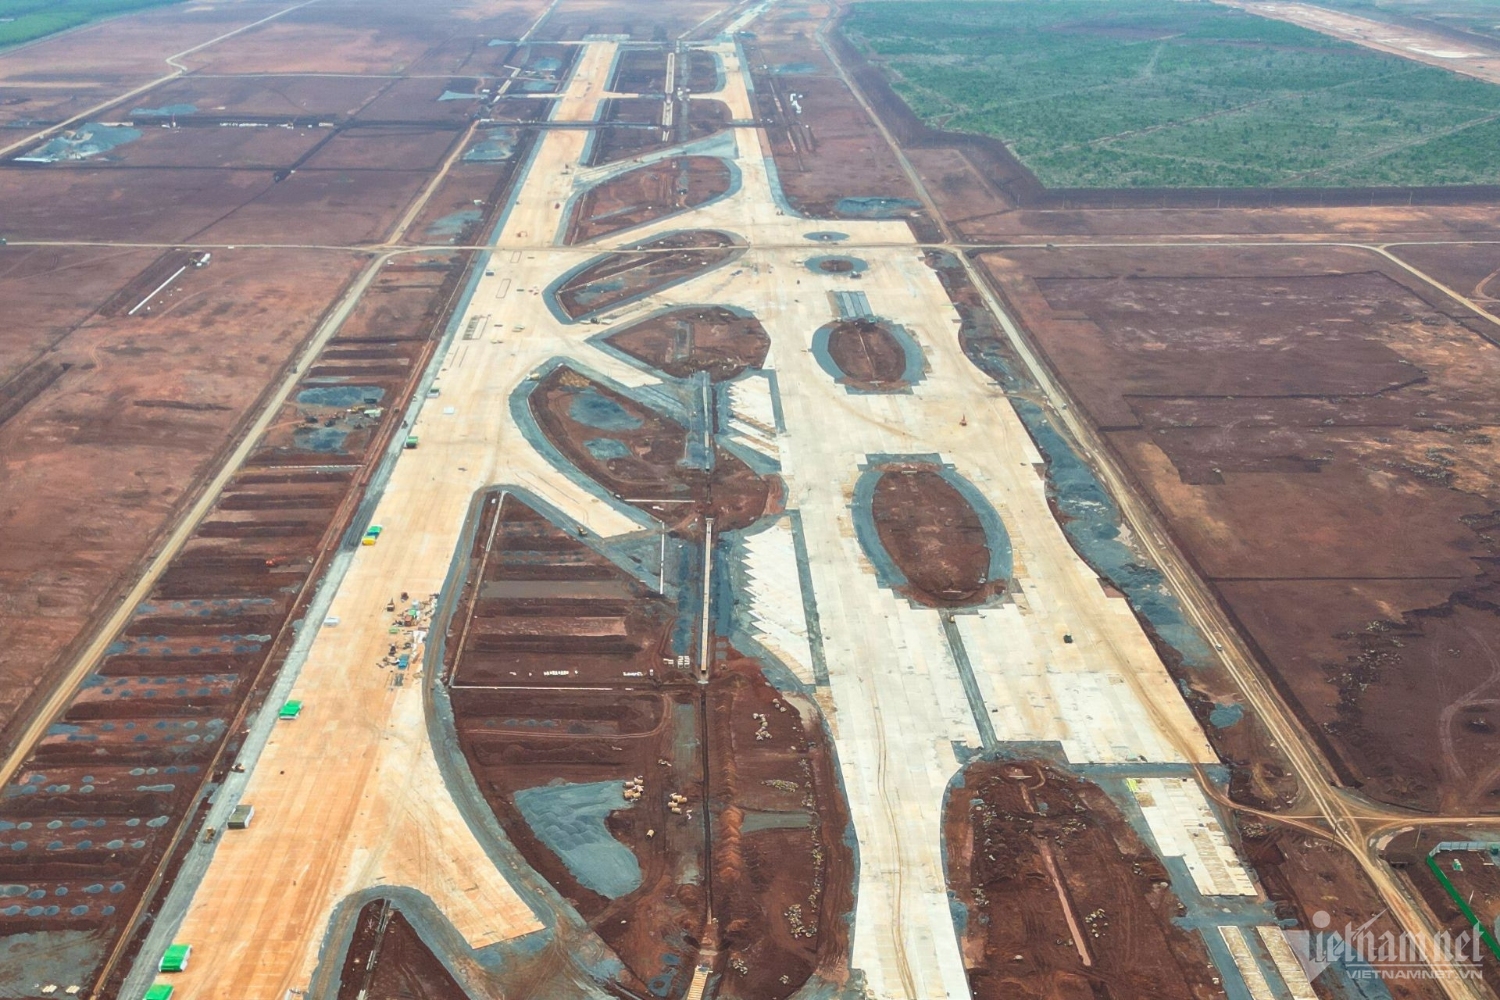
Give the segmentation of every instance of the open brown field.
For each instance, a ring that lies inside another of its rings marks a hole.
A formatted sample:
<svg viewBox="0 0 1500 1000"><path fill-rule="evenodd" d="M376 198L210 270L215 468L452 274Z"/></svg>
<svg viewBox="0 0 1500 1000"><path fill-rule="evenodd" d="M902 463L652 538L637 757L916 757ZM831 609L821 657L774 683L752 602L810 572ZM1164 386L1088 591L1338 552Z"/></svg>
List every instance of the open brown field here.
<svg viewBox="0 0 1500 1000"><path fill-rule="evenodd" d="M0 164L0 213L9 239L169 242L185 242L270 188L272 175L263 171L219 170L176 171L169 168L115 169L85 166L69 169L47 169ZM160 210L170 204L172 211Z"/></svg>
<svg viewBox="0 0 1500 1000"><path fill-rule="evenodd" d="M553 293L560 308L574 320L585 319L619 305L641 298L733 259L742 252L734 247L732 237L721 232L706 230L689 230L656 237L631 248L642 253L618 252L604 255L580 268L557 287Z"/></svg>
<svg viewBox="0 0 1500 1000"><path fill-rule="evenodd" d="M1499 776L1487 762L1498 748L1481 706L1495 666L1488 651L1500 625L1492 614L1489 527L1498 470L1490 433L1498 415L1489 386L1500 364L1484 322L1370 251L1288 248L1010 251L983 257L1012 306L1238 622L1348 781L1379 799L1426 809L1494 810Z"/></svg>
<svg viewBox="0 0 1500 1000"><path fill-rule="evenodd" d="M327 129L303 128L250 128L202 127L189 121L186 127L153 127L148 123L141 130L141 137L91 160L65 161L29 169L61 171L107 168L210 169L253 171L268 177L278 171L291 169L331 139Z"/></svg>
<svg viewBox="0 0 1500 1000"><path fill-rule="evenodd" d="M58 723L31 751L0 803L8 824L88 824L122 828L117 838L90 854L101 833L76 844L66 860L51 860L68 842L26 842L26 885L57 895L78 889L80 902L65 911L1 914L0 949L25 948L23 930L67 957L58 969L74 983L115 983L139 920L156 906L193 831L204 781L224 779L248 709L264 696L294 634L291 627L357 504L368 472L399 428L399 406L426 365L467 261L452 255L390 267L377 288L409 301L401 310L372 304L310 364L275 420L64 710ZM228 329L256 328L264 338L257 364L281 367L314 325L330 293L315 283L348 281L358 261L325 254L238 250L179 280L145 320L114 318L107 327L124 343L96 345L93 369L106 369L106 350L134 359L163 353L146 345L166 337L178 345L171 370L134 368L151 386L151 396L116 374L91 415L61 380L56 404L22 412L38 434L53 407L67 415L72 448L45 441L56 471L24 482L36 505L12 521L36 546L24 550L33 598L50 610L59 634L28 645L41 657L87 616L88 582L102 588L142 555L211 452L270 377L216 350ZM256 305L224 310L225 291L249 295ZM95 883L112 887L106 900L83 902ZM17 676L37 663L7 664ZM299 298L317 305L292 310ZM203 356L199 370L184 361ZM218 309L218 326L204 312Z"/></svg>
<svg viewBox="0 0 1500 1000"><path fill-rule="evenodd" d="M318 148L299 169L303 171L352 171L391 170L428 172L437 169L452 146L462 137L463 133L455 129L434 129L421 126L393 125L364 127L342 131Z"/></svg>
<svg viewBox="0 0 1500 1000"><path fill-rule="evenodd" d="M762 367L771 342L756 317L737 314L721 307L674 310L650 317L610 335L608 343L635 358L676 378L686 378L699 371L708 371L713 382L735 377L748 367Z"/></svg>
<svg viewBox="0 0 1500 1000"><path fill-rule="evenodd" d="M1459 243L1447 245L1400 245L1390 248L1395 255L1459 294L1493 311L1493 303L1500 300L1500 244L1470 244Z"/></svg>
<svg viewBox="0 0 1500 1000"><path fill-rule="evenodd" d="M0 55L0 120L29 124L10 129L5 144L24 155L28 133L93 108L87 121L134 121L136 132L103 153L52 163L0 162L0 287L7 324L0 346L0 436L7 461L0 482L6 554L0 561L0 668L7 683L0 707L6 749L52 689L225 456L370 257L338 250L226 249L243 243L356 244L384 241L440 170L481 102L438 98L497 86L509 48L488 46L486 36L519 35L542 5L429 5L416 20L401 4L359 5L360 17L386 27L346 34L351 8L334 3L253 26L285 6L170 7L104 23ZM295 618L360 495L363 467L380 455L458 295L469 257L406 255L391 260L248 454L246 462L79 690L64 698L60 727L34 744L0 803L9 829L88 818L121 830L36 842L11 873L81 897L64 911L3 915L1 966L24 968L17 932L42 934L68 982L92 991L97 976L124 973L135 927L170 885L181 848L195 835L204 781L221 780L245 714L273 681ZM497 160L464 203L485 227L511 176ZM15 247L22 240L127 242L140 248ZM443 184L417 220L452 215L455 187ZM172 244L195 240L215 244L206 267ZM173 79L167 56L212 42L181 59L194 74ZM395 76L421 62L433 79ZM5 979L0 994L31 990ZM72 850L60 868L48 850ZM89 898L97 881L108 899Z"/></svg>
<svg viewBox="0 0 1500 1000"><path fill-rule="evenodd" d="M368 904L361 912L340 977L338 1000L445 1000L463 995L463 989L427 946L404 916L385 899Z"/></svg>
<svg viewBox="0 0 1500 1000"><path fill-rule="evenodd" d="M302 118L341 121L352 117L396 81L382 77L340 76L331 77L279 74L273 75L219 76L194 75L173 80L150 90L131 101L132 108L163 108L178 105L194 105L197 114L241 120Z"/></svg>
<svg viewBox="0 0 1500 1000"><path fill-rule="evenodd" d="M354 172L339 170L299 170L282 182L276 183L195 235L193 239L212 243L275 243L341 245L379 242L389 235L401 213L430 179L427 171L373 170Z"/></svg>
<svg viewBox="0 0 1500 1000"><path fill-rule="evenodd" d="M27 86L23 85L0 84L0 124L16 128L45 126L70 118L115 97L119 90L113 86L89 82L67 83L59 82Z"/></svg>
<svg viewBox="0 0 1500 1000"><path fill-rule="evenodd" d="M395 80L374 100L360 111L359 120L363 122L385 122L462 123L472 116L480 104L479 91L495 85L494 77L451 77L425 78Z"/></svg>
<svg viewBox="0 0 1500 1000"><path fill-rule="evenodd" d="M1254 866L1280 918L1295 919L1300 928L1315 928L1317 913L1327 914L1332 930L1367 925L1375 935L1399 934L1397 922L1384 909L1369 881L1349 854L1325 840L1288 826L1264 822L1253 816L1240 816L1237 824L1242 834L1245 856ZM1445 995L1441 987L1432 980L1400 975L1400 961L1371 954L1368 961L1387 975L1383 980L1395 1000L1434 1000ZM1407 870L1407 878L1422 878L1426 871Z"/></svg>
<svg viewBox="0 0 1500 1000"><path fill-rule="evenodd" d="M119 289L91 288L72 274L89 257L105 259L89 269L147 271L155 255L138 251L112 261L102 251L70 251L73 262L30 276L30 286L68 283L76 319L15 361L5 386L18 385L34 370L55 375L31 399L19 399L0 428L8 463L0 486L7 541L0 593L6 594L0 627L11 639L0 653L6 683L0 713L9 724L20 706L48 685L61 657L147 553L251 411L265 386L287 363L359 265L356 257L292 252L242 251L217 255L210 267L190 270L137 317L90 315ZM59 252L4 250L0 262L17 255L34 259L12 265L18 273ZM238 341L242 350L226 355L221 349L226 337ZM134 272L119 287L134 286Z"/></svg>

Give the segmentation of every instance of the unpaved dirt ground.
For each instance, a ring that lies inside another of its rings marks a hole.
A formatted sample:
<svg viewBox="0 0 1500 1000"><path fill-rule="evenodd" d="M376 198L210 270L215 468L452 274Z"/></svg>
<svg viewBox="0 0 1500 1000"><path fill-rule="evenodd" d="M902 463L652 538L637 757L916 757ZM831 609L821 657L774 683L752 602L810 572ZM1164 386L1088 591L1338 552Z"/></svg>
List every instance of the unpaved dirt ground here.
<svg viewBox="0 0 1500 1000"><path fill-rule="evenodd" d="M93 279L109 275L123 287L153 267L151 253L4 250L0 255L31 288L18 303L56 304L50 336L8 366L6 387L29 381L37 394L14 404L0 431L6 462L0 476L0 504L7 541L0 570L0 628L8 638L0 652L0 671L6 679L0 713L6 722L37 691L93 615L107 608L111 597L183 504L272 380L284 367L359 265L355 257L280 251L222 252L207 268L190 269L145 311L134 317L85 313L116 289ZM43 386L27 376L33 370L56 375ZM226 340L238 344L235 353L222 350Z"/></svg>
<svg viewBox="0 0 1500 1000"><path fill-rule="evenodd" d="M441 281L425 273L427 305L400 316L375 309L361 316L360 337L333 341L307 370L280 415L76 693L53 728L24 761L0 807L7 828L82 831L62 840L29 838L8 857L28 890L79 897L68 908L0 912L0 943L26 932L49 942L81 934L70 952L69 982L91 986L118 944L127 958L139 942L128 931L157 905L200 815L204 783L222 780L240 743L246 712L264 696L294 634L288 624L305 612L309 591L356 506L369 469L400 425L396 408L427 360L468 260L448 254ZM124 339L98 342L132 359L149 380L150 395L117 374L107 394L64 383L84 362L58 378L56 404L44 393L0 433L54 429L65 412L68 437L48 442L39 459L56 456L56 471L40 481L26 480L26 543L19 534L8 550L37 583L10 591L57 607L53 617L75 635L89 612L83 601L119 581L192 480L269 376L245 377L220 348L229 322L242 342L246 325L282 337L261 347L260 365L284 367L286 353L302 342L315 314L293 311L302 282L346 280L355 264L320 270L329 256L241 250L187 273L144 319L113 317L101 327ZM60 627L50 640L7 647L39 657L9 671L37 675L65 635ZM180 344L169 367L141 367L159 337ZM147 489L142 472L151 470L171 492ZM194 336L202 368L184 368ZM223 304L242 294L253 305L225 311ZM110 358L101 345L91 365L102 369ZM98 573L79 567L81 559L106 569ZM85 418L87 404L106 408ZM93 489L111 490L90 504ZM30 608L30 622L48 620Z"/></svg>
<svg viewBox="0 0 1500 1000"><path fill-rule="evenodd" d="M666 0L648 5L622 5L614 0L579 0L560 7L538 30L536 38L550 40L577 40L587 35L621 35L638 42L675 40L681 38L708 38L721 30L729 15L728 5L716 0Z"/></svg>
<svg viewBox="0 0 1500 1000"><path fill-rule="evenodd" d="M606 311L616 305L646 296L659 289L722 264L738 253L727 234L706 230L693 230L654 238L631 249L659 252L636 253L620 252L605 255L574 274L558 286L555 293L558 304L571 319L576 320ZM672 254L658 251L675 250Z"/></svg>
<svg viewBox="0 0 1500 1000"><path fill-rule="evenodd" d="M584 474L673 529L684 528L702 516L714 518L722 531L745 527L772 510L779 497L777 481L754 472L741 458L713 444L712 467L704 470L701 459L688 463L698 445L698 435L667 415L648 408L562 365L539 382L530 399L532 413L552 444Z"/></svg>
<svg viewBox="0 0 1500 1000"><path fill-rule="evenodd" d="M1298 928L1316 929L1318 913L1327 915L1329 930L1343 933L1345 927L1366 928L1377 937L1401 932L1350 855L1321 837L1242 815L1237 824L1242 834L1243 856L1255 869L1269 898L1276 903L1278 917L1295 920ZM1366 949L1368 962L1383 973L1382 982L1396 1000L1435 1000L1446 995L1439 982L1403 974L1400 963L1381 958L1375 949ZM1427 873L1410 868L1407 877L1420 879Z"/></svg>
<svg viewBox="0 0 1500 1000"><path fill-rule="evenodd" d="M1494 810L1500 774L1488 763L1500 746L1487 713L1497 669L1491 649L1500 639L1490 570L1497 457L1490 430L1497 416L1489 385L1500 363L1482 321L1369 251L1312 248L1187 250L1014 250L983 258L1007 297L1096 424L1163 515L1347 780L1382 800L1423 809Z"/></svg>
<svg viewBox="0 0 1500 1000"><path fill-rule="evenodd" d="M782 188L794 208L816 219L861 216L839 202L852 198L894 199L877 217L905 218L919 214L920 205L895 156L815 40L814 31L833 8L821 3L776 6L756 22L755 38L745 43L746 58L752 71L757 116L765 123L762 135L775 161Z"/></svg>
<svg viewBox="0 0 1500 1000"><path fill-rule="evenodd" d="M753 998L788 997L818 969L833 974L843 962L852 873L843 834L847 819L813 704L791 705L766 683L758 665L720 641L715 647L715 675L706 686L678 658L675 619L684 612L511 495L482 496L466 588L448 630L447 656L459 742L486 800L529 865L565 896L625 964L624 986L668 996L685 990L701 947L727 953L728 970L718 996ZM606 792L616 804L603 818L608 836L630 850L639 879L611 891L556 852L567 849L532 827L516 796L528 790L598 782L619 783Z"/></svg>
<svg viewBox="0 0 1500 1000"><path fill-rule="evenodd" d="M762 367L770 346L770 338L754 316L740 316L721 306L676 309L650 317L611 335L606 341L621 351L676 378L686 378L699 371L708 371L713 382L732 379L748 367Z"/></svg>
<svg viewBox="0 0 1500 1000"><path fill-rule="evenodd" d="M568 224L566 243L581 243L660 219L700 205L722 195L729 190L731 179L728 164L714 157L690 156L672 158L619 175L591 189L576 205Z"/></svg>
<svg viewBox="0 0 1500 1000"><path fill-rule="evenodd" d="M730 111L723 102L710 98L694 98L685 102L677 101L671 129L661 128L665 105L656 97L638 98L610 98L601 103L600 121L606 124L595 132L586 161L589 166L601 166L636 157L685 142L706 138L721 132L731 119Z"/></svg>
<svg viewBox="0 0 1500 1000"><path fill-rule="evenodd" d="M515 47L485 41L518 37L543 5L429 4L419 18L397 2L360 5L364 32L344 29L350 10L337 3L288 15L199 50L188 61L211 72L161 83L99 112L99 119L135 121L141 136L95 158L46 165L0 161L0 238L154 243L194 240L318 245L330 250L217 250L209 268L191 269L133 318L125 314L189 257L168 249L0 249L0 289L7 323L0 339L0 430L7 456L0 489L9 544L0 562L6 651L0 657L9 682L0 701L0 726L45 680L94 612L102 609L229 442L259 397L352 278L362 258L337 246L382 239L436 170L481 102L475 97L441 101L445 89L468 95L496 86ZM154 9L0 54L0 117L15 124L4 143L169 73L166 57L276 13L276 4ZM509 165L499 162L449 177L408 234L419 239L434 225L459 243L484 226L509 179ZM428 290L396 295L383 278L349 329L368 324L370 336L427 338ZM432 293L449 281L452 262L403 258L386 277L423 268ZM279 428L265 447L274 453L304 428ZM347 445L358 450L369 429L339 426L325 430L354 432ZM380 325L398 316L414 323L404 331ZM362 318L379 304L387 320Z"/></svg>
<svg viewBox="0 0 1500 1000"><path fill-rule="evenodd" d="M966 606L982 602L1004 591L1007 581L989 579L990 547L983 525L971 504L930 465L908 463L888 466L876 483L871 513L884 548L907 579L903 593L924 604L940 607Z"/></svg>
<svg viewBox="0 0 1500 1000"><path fill-rule="evenodd" d="M1500 299L1500 245L1485 243L1459 243L1448 245L1419 245L1397 246L1390 249L1398 258L1411 264L1460 295L1467 297L1493 312L1493 304Z"/></svg>
<svg viewBox="0 0 1500 1000"><path fill-rule="evenodd" d="M1206 998L1220 994L1201 940L1172 923L1179 911L1166 871L1105 794L1094 784L1037 760L998 760L971 764L945 802L944 824L949 886L968 914L961 944L975 1000L1018 997L1081 1000L1100 995Z"/></svg>
<svg viewBox="0 0 1500 1000"><path fill-rule="evenodd" d="M386 901L374 901L361 910L340 977L338 1000L461 1000L466 993L422 940L406 918Z"/></svg>
<svg viewBox="0 0 1500 1000"><path fill-rule="evenodd" d="M831 359L843 374L841 382L853 389L876 392L893 391L908 387L905 378L907 362L906 354L901 344L880 320L861 318L836 322L829 332L828 349Z"/></svg>
<svg viewBox="0 0 1500 1000"><path fill-rule="evenodd" d="M1500 870L1488 846L1498 843L1493 827L1453 827L1403 831L1386 846L1385 857L1399 866L1404 879L1436 916L1438 926L1455 940L1463 940L1469 947L1455 949L1471 963L1481 966L1487 978L1494 975L1500 964L1482 941L1475 942L1473 929L1467 917L1441 884L1428 863L1429 854L1441 843L1462 844L1461 848L1438 851L1431 859L1486 929L1492 930L1500 916ZM1470 851L1467 845L1484 845Z"/></svg>

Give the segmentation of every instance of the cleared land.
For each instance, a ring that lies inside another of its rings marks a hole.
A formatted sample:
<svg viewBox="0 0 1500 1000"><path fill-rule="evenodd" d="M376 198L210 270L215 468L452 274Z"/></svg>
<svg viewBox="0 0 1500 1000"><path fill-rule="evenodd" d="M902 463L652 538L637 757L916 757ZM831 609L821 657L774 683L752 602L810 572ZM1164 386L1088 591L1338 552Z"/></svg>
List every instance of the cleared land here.
<svg viewBox="0 0 1500 1000"><path fill-rule="evenodd" d="M139 136L83 126L61 139L59 163L0 164L6 224L72 239L307 239L318 247L224 251L180 279L132 321L193 320L216 336L214 380L235 378L266 317L219 316L203 283L248 260L308 262L300 281L378 253L335 336L300 370L221 496L139 605L0 794L4 854L0 916L0 997L32 995L46 982L137 998L169 940L195 944L178 996L203 998L695 995L745 1000L855 992L902 1000L1020 994L1213 996L1307 996L1275 922L1333 905L1357 923L1387 907L1351 854L1317 838L1323 800L1304 797L1263 722L1176 607L1101 484L1059 433L1066 407L1050 411L960 257L916 245L943 236L916 182L965 158L924 145L914 180L843 76L827 5L577 1L440 6L322 0L182 58L195 69L109 111ZM1368 787L1416 797L1431 776L1407 760L1446 719L1459 769L1493 757L1486 660L1488 508L1490 370L1477 321L1388 260L1346 249L1182 250L1190 265L1161 265L1145 250L1016 253L1021 313L1128 332L1099 342L1069 327L1094 404L1127 408L1178 470L1150 483L1230 494L1240 480L1308 482L1355 455L1334 499L1271 491L1280 511L1357 507L1327 529L1284 527L1262 497L1168 515L1241 541L1225 558L1359 563L1375 530L1405 533L1364 582L1425 609L1334 640L1361 658L1319 691L1339 700L1324 744L1343 766L1385 766ZM17 333L0 341L0 420L25 421L74 378L102 398L113 383L47 346L78 324L116 324L194 251L19 246L0 292L19 301ZM1063 233L1389 226L1494 227L1490 206L1405 212L1084 210L1019 212L970 160L964 183L934 185L985 231ZM230 30L218 8L192 6L81 30L68 50L0 62L0 90L57 116L80 101L30 101L68 73L86 94L159 80L161 57ZM1500 262L1447 246L1396 248L1478 295ZM131 403L150 420L196 418L197 383ZM1424 663L1447 700L1386 725ZM1479 767L1435 777L1443 803L1483 804ZM137 423L118 418L68 432L106 448ZM60 553L96 542L69 514L53 530ZM150 341L130 342L118 361L158 380ZM225 288L282 309L300 297L244 281ZM1226 796L1296 818L1232 818ZM223 829L236 800L257 806L250 829ZM1407 559L1428 577L1376 578ZM262 371L234 386L245 397L274 380ZM304 703L297 720L275 721L284 697ZM1330 628L1333 604L1299 597ZM453 245L495 240L483 258Z"/></svg>
<svg viewBox="0 0 1500 1000"><path fill-rule="evenodd" d="M1034 2L857 4L843 26L891 75L894 86L924 121L944 128L998 137L1049 187L1094 188L1427 186L1437 184L1489 184L1500 180L1500 170L1489 153L1500 139L1500 88L1341 42L1310 30L1223 7L1156 0Z"/></svg>
<svg viewBox="0 0 1500 1000"><path fill-rule="evenodd" d="M1486 323L1370 252L1332 249L1137 249L1008 251L983 258L1018 314L1247 634L1345 778L1378 799L1424 809L1494 810L1498 792L1489 688L1500 621L1493 612L1490 521L1496 482L1491 384L1498 360Z"/></svg>
<svg viewBox="0 0 1500 1000"><path fill-rule="evenodd" d="M950 884L968 916L962 937L974 1000L1009 998L1085 998L1098 989L1113 995L1190 999L1215 995L1210 962L1202 941L1174 924L1178 912L1167 869L1126 822L1117 805L1096 785L1039 760L984 761L970 766L944 806Z"/></svg>

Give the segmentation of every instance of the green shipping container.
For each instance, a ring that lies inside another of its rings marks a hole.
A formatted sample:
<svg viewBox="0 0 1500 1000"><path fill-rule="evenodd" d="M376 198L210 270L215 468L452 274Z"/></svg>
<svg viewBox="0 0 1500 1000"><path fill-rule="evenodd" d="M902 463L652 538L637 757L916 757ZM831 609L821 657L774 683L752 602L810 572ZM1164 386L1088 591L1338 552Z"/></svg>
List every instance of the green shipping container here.
<svg viewBox="0 0 1500 1000"><path fill-rule="evenodd" d="M298 700L292 700L285 703L279 711L279 718L282 720L292 720L298 717L302 708L302 702Z"/></svg>
<svg viewBox="0 0 1500 1000"><path fill-rule="evenodd" d="M173 944L167 950L160 963L159 968L161 972L180 972L185 970L191 950L191 945L185 944Z"/></svg>
<svg viewBox="0 0 1500 1000"><path fill-rule="evenodd" d="M145 996L145 1000L170 1000L175 988L168 984L156 984L149 988Z"/></svg>

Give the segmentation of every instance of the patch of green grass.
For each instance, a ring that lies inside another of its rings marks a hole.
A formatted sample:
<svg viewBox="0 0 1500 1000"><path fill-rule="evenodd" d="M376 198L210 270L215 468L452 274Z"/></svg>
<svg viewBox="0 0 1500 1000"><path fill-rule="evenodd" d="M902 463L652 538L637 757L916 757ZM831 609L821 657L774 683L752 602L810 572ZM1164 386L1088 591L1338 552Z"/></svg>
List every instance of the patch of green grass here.
<svg viewBox="0 0 1500 1000"><path fill-rule="evenodd" d="M931 125L1000 138L1048 187L1146 187L1387 186L1500 183L1500 158L1494 155L1500 122L1500 87L1355 46L1306 29L1209 3L1178 0L901 0L854 5L844 30L888 76L915 113Z"/></svg>
<svg viewBox="0 0 1500 1000"><path fill-rule="evenodd" d="M145 8L180 2L184 0L0 0L0 48L16 45L88 23L92 21Z"/></svg>

